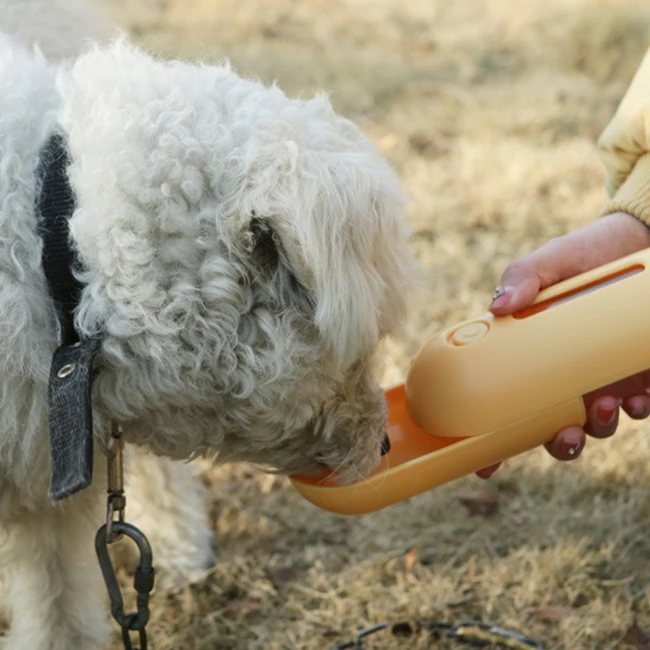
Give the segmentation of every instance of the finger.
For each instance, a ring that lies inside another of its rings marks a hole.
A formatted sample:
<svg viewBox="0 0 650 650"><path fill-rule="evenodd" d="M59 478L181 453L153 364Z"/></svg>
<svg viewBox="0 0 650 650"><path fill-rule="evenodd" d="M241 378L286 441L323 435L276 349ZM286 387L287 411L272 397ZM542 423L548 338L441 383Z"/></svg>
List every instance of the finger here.
<svg viewBox="0 0 650 650"><path fill-rule="evenodd" d="M586 426L584 428L585 432L594 437L599 438L605 438L611 436L615 432L618 425L619 413L619 400L611 396L600 397L593 402L588 410Z"/></svg>
<svg viewBox="0 0 650 650"><path fill-rule="evenodd" d="M578 230L551 240L529 255L513 262L506 268L500 282L500 289L496 292L490 309L496 315L507 315L532 304L539 291L550 286L647 246L650 241L650 229L633 217L622 213L616 213L588 225Z"/></svg>
<svg viewBox="0 0 650 650"><path fill-rule="evenodd" d="M491 312L498 316L502 316L511 314L532 304L537 296L541 288L539 278L535 275L535 271L526 264L522 263L522 267L519 271L519 276L513 277L512 271L508 280L501 280L509 284L502 284L497 287L492 297L492 301L489 308Z"/></svg>
<svg viewBox="0 0 650 650"><path fill-rule="evenodd" d="M650 397L645 393L641 395L636 395L623 400L622 407L629 417L636 420L640 420L644 419L650 415Z"/></svg>
<svg viewBox="0 0 650 650"><path fill-rule="evenodd" d="M577 238L568 235L550 241L531 254L508 265L501 278L500 284L494 294L490 309L496 315L507 315L532 304L541 290L582 272L583 258L578 252Z"/></svg>
<svg viewBox="0 0 650 650"><path fill-rule="evenodd" d="M565 461L573 460L579 457L586 443L586 434L580 427L574 426L560 431L554 439L545 445L546 449L552 456L558 460Z"/></svg>

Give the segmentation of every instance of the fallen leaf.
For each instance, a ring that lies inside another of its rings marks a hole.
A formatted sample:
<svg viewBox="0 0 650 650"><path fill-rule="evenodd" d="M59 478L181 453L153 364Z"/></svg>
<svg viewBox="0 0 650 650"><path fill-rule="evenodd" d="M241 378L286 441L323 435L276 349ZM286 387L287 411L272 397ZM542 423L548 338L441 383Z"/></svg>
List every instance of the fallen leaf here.
<svg viewBox="0 0 650 650"><path fill-rule="evenodd" d="M289 583L297 579L298 575L298 572L295 567L288 566L286 567L281 567L271 571L271 579L274 585L277 586Z"/></svg>
<svg viewBox="0 0 650 650"><path fill-rule="evenodd" d="M407 572L411 572L413 569L418 558L418 551L417 547L411 547L403 554L404 562L404 567Z"/></svg>
<svg viewBox="0 0 650 650"><path fill-rule="evenodd" d="M555 621L562 620L572 615L574 611L571 607L559 605L550 605L530 610L530 613L537 618L548 621Z"/></svg>
<svg viewBox="0 0 650 650"><path fill-rule="evenodd" d="M635 620L631 627L627 631L621 642L626 644L635 650L650 650L650 634L644 632L640 629Z"/></svg>
<svg viewBox="0 0 650 650"><path fill-rule="evenodd" d="M484 516L491 516L497 512L499 505L498 501L499 497L497 492L487 489L479 489L471 491L456 494L456 498L466 507L470 514Z"/></svg>

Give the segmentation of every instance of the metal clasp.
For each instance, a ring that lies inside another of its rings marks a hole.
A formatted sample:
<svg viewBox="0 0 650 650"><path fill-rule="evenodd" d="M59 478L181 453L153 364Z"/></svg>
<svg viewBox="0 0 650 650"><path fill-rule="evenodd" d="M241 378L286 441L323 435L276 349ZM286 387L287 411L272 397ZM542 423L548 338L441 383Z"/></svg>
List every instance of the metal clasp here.
<svg viewBox="0 0 650 650"><path fill-rule="evenodd" d="M140 650L147 650L147 640L145 627L149 619L149 596L154 586L155 570L153 566L153 556L151 547L145 535L133 525L123 522L117 521L112 523L112 530L118 535L128 537L137 544L140 556L140 562L135 571L134 580L134 586L137 596L137 611L127 615L124 610L124 603L117 577L108 551L108 525L103 525L97 532L95 546L99 563L110 599L112 616L121 627L125 650L133 650L129 635L131 631L138 631L140 640Z"/></svg>
<svg viewBox="0 0 650 650"><path fill-rule="evenodd" d="M110 600L112 616L121 627L124 650L147 650L148 643L145 629L149 619L149 598L154 586L155 573L152 549L146 537L139 529L125 521L126 498L124 492L123 459L123 443L121 427L112 421L110 441L105 451L107 458L108 481L107 514L106 523L98 530L95 540L96 553ZM109 545L123 537L127 537L137 544L141 561L136 569L134 577L134 586L137 596L137 605L136 612L126 614L119 584L109 553ZM131 632L138 632L140 647L135 649L130 639Z"/></svg>
<svg viewBox="0 0 650 650"><path fill-rule="evenodd" d="M126 498L124 492L123 467L123 451L124 445L121 428L118 423L112 422L110 442L106 450L108 482L107 490L108 494L107 503L107 544L118 540L120 536L114 534L115 515L119 523L124 523L125 516Z"/></svg>

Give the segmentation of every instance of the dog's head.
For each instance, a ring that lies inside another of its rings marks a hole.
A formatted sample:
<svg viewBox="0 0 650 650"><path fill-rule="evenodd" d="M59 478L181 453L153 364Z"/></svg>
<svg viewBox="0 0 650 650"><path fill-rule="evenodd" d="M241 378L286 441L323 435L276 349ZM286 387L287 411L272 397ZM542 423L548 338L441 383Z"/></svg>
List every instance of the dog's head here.
<svg viewBox="0 0 650 650"><path fill-rule="evenodd" d="M119 41L108 49L89 52L61 76L62 114L74 161L70 171L79 206L71 221L72 236L88 272L76 324L83 331L105 335L95 387L97 408L106 416L122 421L128 439L178 459L218 451L220 460L249 460L284 472L307 471L322 463L337 471L345 482L370 473L379 460L386 424L385 403L373 370L376 345L402 318L410 263L399 183L393 171L358 128L336 114L325 97L304 101L288 99L279 89L243 80L227 67L158 62Z"/></svg>

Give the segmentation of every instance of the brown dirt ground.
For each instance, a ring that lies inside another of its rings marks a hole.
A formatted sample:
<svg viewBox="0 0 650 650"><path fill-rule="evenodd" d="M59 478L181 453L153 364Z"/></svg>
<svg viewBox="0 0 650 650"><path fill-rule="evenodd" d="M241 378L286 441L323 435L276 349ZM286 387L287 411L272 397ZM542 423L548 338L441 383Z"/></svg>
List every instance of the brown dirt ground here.
<svg viewBox="0 0 650 650"><path fill-rule="evenodd" d="M433 330L484 311L504 265L552 237L591 221L605 198L602 170L594 142L611 116L649 42L650 8L643 1L591 0L175 0L139 4L116 0L116 15L139 42L162 56L215 60L227 56L241 73L277 82L291 95L327 89L338 109L358 122L398 169L410 199L408 210L422 280L412 297L407 323L385 347L384 384L401 381L410 358ZM650 628L650 477L650 445L644 426L625 421L614 439L590 442L581 459L569 465L555 462L541 449L510 461L487 485L472 476L367 517L345 518L319 511L300 498L285 478L271 477L245 465L201 469L211 489L212 520L220 553L219 565L205 581L175 594L155 592L151 644L157 650L328 650L373 623L426 619L455 622L471 618L489 620L525 633L556 650L625 648L621 640L636 617L642 629ZM422 631L399 637L386 630L368 638L366 648L399 649L467 647ZM498 510L490 516L473 515L458 499L465 492L488 487L498 498Z"/></svg>

